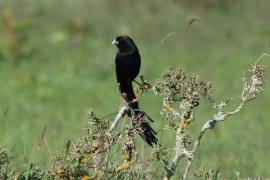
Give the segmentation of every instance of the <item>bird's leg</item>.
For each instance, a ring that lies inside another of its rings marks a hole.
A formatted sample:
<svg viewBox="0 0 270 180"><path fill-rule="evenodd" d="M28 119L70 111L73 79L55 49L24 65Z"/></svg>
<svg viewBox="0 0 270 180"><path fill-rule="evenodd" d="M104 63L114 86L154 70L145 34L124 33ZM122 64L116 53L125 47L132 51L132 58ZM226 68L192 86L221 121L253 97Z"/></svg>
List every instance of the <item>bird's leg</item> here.
<svg viewBox="0 0 270 180"><path fill-rule="evenodd" d="M141 83L137 81L135 79L133 80L138 86L139 84L140 89L143 89L144 78L142 74L140 77L139 75L141 82Z"/></svg>
<svg viewBox="0 0 270 180"><path fill-rule="evenodd" d="M133 81L138 85L141 86L141 83L140 83L134 79Z"/></svg>
<svg viewBox="0 0 270 180"><path fill-rule="evenodd" d="M144 76L142 75L140 76L139 76L142 82L144 82Z"/></svg>
<svg viewBox="0 0 270 180"><path fill-rule="evenodd" d="M140 88L143 92L145 89L147 93L147 91L144 87L144 81L145 83L144 76L142 75L140 76L139 76L141 80Z"/></svg>

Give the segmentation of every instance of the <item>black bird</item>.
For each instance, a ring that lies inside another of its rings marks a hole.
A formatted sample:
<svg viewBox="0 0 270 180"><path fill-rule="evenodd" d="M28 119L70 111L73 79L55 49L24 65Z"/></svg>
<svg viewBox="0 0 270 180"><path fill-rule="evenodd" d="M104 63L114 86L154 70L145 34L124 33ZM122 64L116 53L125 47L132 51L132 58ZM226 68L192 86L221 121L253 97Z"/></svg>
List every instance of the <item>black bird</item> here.
<svg viewBox="0 0 270 180"><path fill-rule="evenodd" d="M156 133L150 126L146 121L146 119L153 121L143 110L140 110L138 101L133 101L136 97L133 88L132 83L135 79L139 73L141 64L141 60L140 56L139 51L133 40L129 36L123 35L116 38L112 43L116 45L119 51L118 51L115 59L116 69L116 73L117 81L119 85L119 89L122 97L129 106L129 111L127 112L127 116L139 122L132 122L139 125L138 131L141 137L151 146L157 143L157 138L155 137Z"/></svg>

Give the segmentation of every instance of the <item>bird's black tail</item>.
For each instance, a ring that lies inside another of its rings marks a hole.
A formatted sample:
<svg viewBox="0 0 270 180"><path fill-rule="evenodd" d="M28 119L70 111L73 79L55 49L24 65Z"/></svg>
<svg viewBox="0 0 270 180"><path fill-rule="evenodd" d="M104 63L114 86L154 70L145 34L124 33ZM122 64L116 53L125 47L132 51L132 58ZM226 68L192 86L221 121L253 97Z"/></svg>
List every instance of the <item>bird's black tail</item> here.
<svg viewBox="0 0 270 180"><path fill-rule="evenodd" d="M155 144L157 144L158 139L154 136L157 134L151 127L148 123L147 120L148 120L152 122L154 121L143 111L139 109L139 104L137 101L133 102L134 99L136 99L136 97L133 90L132 83L133 82L128 83L120 83L120 90L121 94L125 94L125 100L128 104L130 109L127 114L129 117L133 117L135 121L133 123L137 128L138 126L138 132L142 139L148 143L151 147Z"/></svg>

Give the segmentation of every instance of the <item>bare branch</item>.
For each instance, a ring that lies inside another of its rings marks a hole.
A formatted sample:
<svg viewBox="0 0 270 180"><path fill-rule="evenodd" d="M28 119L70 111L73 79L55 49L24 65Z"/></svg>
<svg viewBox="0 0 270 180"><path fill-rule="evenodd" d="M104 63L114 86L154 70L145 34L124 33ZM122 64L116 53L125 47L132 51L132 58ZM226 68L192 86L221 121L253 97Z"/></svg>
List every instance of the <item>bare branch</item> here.
<svg viewBox="0 0 270 180"><path fill-rule="evenodd" d="M181 118L181 122L177 130L176 131L175 152L172 162L169 166L165 168L165 175L163 179L165 180L170 179L170 177L174 175L176 171L177 166L180 159L186 156L186 157L190 157L190 153L186 148L187 130L188 126L193 119L193 114L191 110L191 104L187 101L183 101L180 106L181 111L182 109Z"/></svg>
<svg viewBox="0 0 270 180"><path fill-rule="evenodd" d="M126 108L127 110L127 105L123 105L120 109L116 117L111 125L111 126L108 131L110 132L114 130L120 120L123 116L125 112Z"/></svg>
<svg viewBox="0 0 270 180"><path fill-rule="evenodd" d="M229 103L227 102L221 102L218 106L217 104L218 113L214 114L212 119L208 120L202 127L198 136L193 145L193 148L188 159L188 160L184 173L182 177L183 179L184 180L186 179L194 158L194 154L195 154L200 144L202 138L205 132L209 129L211 129L215 127L216 123L223 121L228 117L237 113L240 112L246 103L255 99L257 94L263 90L262 85L263 85L264 77L264 68L261 64L257 64L260 59L265 56L270 56L270 55L266 54L263 54L262 56L257 59L254 65L252 65L250 70L249 71L250 75L248 79L246 77L242 78L243 82L243 86L241 96L241 100L238 106L232 111L228 112L224 112L224 107Z"/></svg>

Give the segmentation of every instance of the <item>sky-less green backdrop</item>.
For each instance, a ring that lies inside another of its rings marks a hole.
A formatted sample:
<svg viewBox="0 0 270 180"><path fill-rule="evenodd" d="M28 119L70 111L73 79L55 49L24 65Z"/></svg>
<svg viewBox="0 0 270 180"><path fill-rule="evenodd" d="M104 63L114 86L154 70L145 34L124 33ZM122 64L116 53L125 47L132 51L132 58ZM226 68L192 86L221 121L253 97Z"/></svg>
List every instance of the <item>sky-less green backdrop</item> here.
<svg viewBox="0 0 270 180"><path fill-rule="evenodd" d="M198 2L194 0L185 0L181 1L173 0L164 1L160 0L149 2L129 0L96 1L92 0L39 0L1 0L0 5L1 16L0 37L0 107L2 113L0 117L0 144L12 149L16 154L17 165L22 166L23 162L36 161L47 166L55 151L63 149L65 140L81 137L83 133L83 127L87 120L87 112L91 107L101 116L117 111L119 106L119 100L114 71L114 60L116 49L110 42L118 35L127 34L133 37L140 50L142 58L142 67L141 72L149 81L153 82L169 67L183 67L187 73L197 73L214 84L216 91L214 96L218 98L236 96L241 92L241 83L240 78L252 62L270 48L270 2L266 0L241 0L237 1L207 0ZM269 111L270 103L270 90L268 82L264 91L254 103L248 105L243 111L226 122L218 125L215 130L207 133L199 150L198 159L194 165L194 169L198 169L202 166L211 169L221 163L221 170L228 178L238 170L244 176L255 176L270 177L270 143L269 139L270 133ZM161 142L169 143L168 138L173 136L165 136L167 130L163 130L164 120L159 113L162 102L161 98L150 93L142 98L142 106L156 121L153 126L158 130ZM196 119L191 128L194 133L198 132L198 128L211 116L211 108L207 103L196 110ZM38 147L44 126L49 126L46 135L47 145L43 143L38 153ZM161 45L161 40L167 33L176 33ZM195 22L190 28L187 23L193 18L201 19L201 23ZM270 62L270 58L265 58L265 64ZM11 28L5 23L12 23Z"/></svg>

